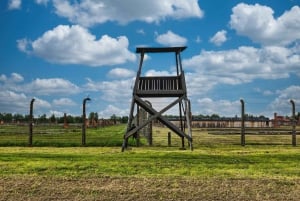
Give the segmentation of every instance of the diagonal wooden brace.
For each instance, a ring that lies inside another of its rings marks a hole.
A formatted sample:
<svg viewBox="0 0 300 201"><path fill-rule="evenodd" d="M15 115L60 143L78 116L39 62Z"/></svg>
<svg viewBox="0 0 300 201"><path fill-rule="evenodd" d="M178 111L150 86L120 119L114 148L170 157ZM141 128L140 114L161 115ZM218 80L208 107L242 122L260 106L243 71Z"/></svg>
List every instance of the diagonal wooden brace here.
<svg viewBox="0 0 300 201"><path fill-rule="evenodd" d="M152 115L149 119L137 127L127 132L125 136L124 137L125 139L131 136L138 131L144 127L149 123L160 116L161 115L166 111L175 105L184 98L182 97L181 97L173 102L171 104L164 108L159 112L158 112L150 106L143 100L137 96L134 96L134 99L138 105L139 105L143 108L149 113Z"/></svg>
<svg viewBox="0 0 300 201"><path fill-rule="evenodd" d="M135 128L127 132L125 136L123 137L126 139L131 136L138 131L144 127L153 120L157 118L159 120L163 123L170 129L174 132L181 137L185 137L186 138L191 142L192 142L192 138L186 134L173 124L166 118L162 116L163 113L168 110L175 105L181 101L186 97L184 96L182 96L180 97L164 108L159 112L158 112L153 108L150 106L143 100L137 96L134 96L136 103L152 115L147 121Z"/></svg>
<svg viewBox="0 0 300 201"><path fill-rule="evenodd" d="M166 118L162 116L163 113L171 108L184 99L185 99L185 96L182 96L177 99L170 104L164 108L159 112L158 112L147 104L142 99L137 96L135 97L138 104L142 107L148 112L153 115L164 124L170 129L174 132L181 137L185 137L186 138L191 142L192 142L192 138L188 135L185 134L185 133L172 123Z"/></svg>

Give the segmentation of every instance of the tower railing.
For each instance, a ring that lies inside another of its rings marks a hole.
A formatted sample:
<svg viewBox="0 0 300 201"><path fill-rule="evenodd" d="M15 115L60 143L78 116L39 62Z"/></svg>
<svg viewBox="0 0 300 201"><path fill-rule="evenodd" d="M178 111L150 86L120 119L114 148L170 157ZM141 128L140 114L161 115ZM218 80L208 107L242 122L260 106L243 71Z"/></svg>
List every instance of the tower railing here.
<svg viewBox="0 0 300 201"><path fill-rule="evenodd" d="M142 77L138 77L138 80L136 90L136 94L143 97L152 96L156 97L171 96L178 96L184 94L186 90L185 88L184 79L184 75L182 74L178 76L160 76Z"/></svg>

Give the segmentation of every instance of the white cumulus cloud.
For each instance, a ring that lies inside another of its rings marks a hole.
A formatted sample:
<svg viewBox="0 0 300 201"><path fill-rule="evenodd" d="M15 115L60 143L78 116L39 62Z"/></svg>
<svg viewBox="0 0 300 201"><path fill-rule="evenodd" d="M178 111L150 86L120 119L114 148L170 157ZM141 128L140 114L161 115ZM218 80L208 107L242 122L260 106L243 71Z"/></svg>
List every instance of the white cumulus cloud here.
<svg viewBox="0 0 300 201"><path fill-rule="evenodd" d="M53 105L58 106L73 106L77 104L71 99L69 98L61 98L59 99L54 99L53 101Z"/></svg>
<svg viewBox="0 0 300 201"><path fill-rule="evenodd" d="M38 4L48 5L46 4L50 1L48 0L36 0L34 1Z"/></svg>
<svg viewBox="0 0 300 201"><path fill-rule="evenodd" d="M1 81L7 84L10 83L15 83L22 82L24 80L23 76L18 73L14 73L16 72L10 74L12 75L9 77L8 78L5 74L1 74L0 77L0 81Z"/></svg>
<svg viewBox="0 0 300 201"><path fill-rule="evenodd" d="M114 114L118 116L128 116L129 110L130 109L126 109L120 108L116 106L110 104L103 110L98 112L99 116L103 118L109 118Z"/></svg>
<svg viewBox="0 0 300 201"><path fill-rule="evenodd" d="M53 110L50 110L47 116L52 116L53 114L56 118L59 117L63 117L65 112Z"/></svg>
<svg viewBox="0 0 300 201"><path fill-rule="evenodd" d="M273 79L288 78L292 74L300 75L300 57L297 48L290 48L274 46L269 46L261 48L257 48L246 46L242 46L236 49L217 51L208 51L202 50L200 54L194 56L188 59L183 60L183 67L189 71L185 73L189 96L190 95L203 95L215 86L219 84L227 84L234 85L251 82L256 79Z"/></svg>
<svg viewBox="0 0 300 201"><path fill-rule="evenodd" d="M265 45L287 45L291 43L300 39L300 6L295 6L290 9L277 18L274 17L274 12L272 8L258 4L252 5L241 3L232 9L231 19L229 23L232 29L236 30L239 35L247 36L248 37L255 42Z"/></svg>
<svg viewBox="0 0 300 201"><path fill-rule="evenodd" d="M277 91L278 97L277 97L270 103L268 107L274 111L278 112L280 114L287 115L285 114L291 115L291 105L290 100L293 99L296 105L296 109L300 107L300 86L294 85L293 85L281 90L279 90Z"/></svg>
<svg viewBox="0 0 300 201"><path fill-rule="evenodd" d="M8 4L8 8L9 10L20 9L21 7L22 1L20 0L9 0Z"/></svg>
<svg viewBox="0 0 300 201"><path fill-rule="evenodd" d="M199 110L198 112L201 114L211 115L212 114L221 114L224 116L232 116L239 115L240 113L240 105L241 105L239 100L234 101L224 100L213 100L209 98L203 98L197 100L197 104L198 104L200 109Z"/></svg>
<svg viewBox="0 0 300 201"><path fill-rule="evenodd" d="M0 75L0 80L1 82L5 82L7 80L7 76L3 74Z"/></svg>
<svg viewBox="0 0 300 201"><path fill-rule="evenodd" d="M11 73L11 75L9 76L4 75L6 74L1 74L0 77L0 90L4 90L2 91L8 90L22 92L24 91L20 90L20 87L24 79L23 76L17 73Z"/></svg>
<svg viewBox="0 0 300 201"><path fill-rule="evenodd" d="M135 54L131 53L128 49L129 42L126 36L121 36L117 38L113 38L107 35L103 35L100 39L96 39L96 36L92 35L87 29L77 25L70 26L64 25L60 25L51 30L47 31L39 38L32 42L26 39L17 40L19 49L24 52L30 54L37 56L54 63L67 64L79 64L91 66L97 66L121 64L130 61L134 61L136 57Z"/></svg>
<svg viewBox="0 0 300 201"><path fill-rule="evenodd" d="M0 92L0 111L2 112L15 113L19 113L24 114L28 113L31 99L32 98L26 95L27 94L8 90L3 90L1 91ZM40 110L38 109L45 108L49 108L52 106L46 101L35 97L34 108Z"/></svg>
<svg viewBox="0 0 300 201"><path fill-rule="evenodd" d="M104 100L114 102L123 103L128 101L132 94L132 87L134 84L135 77L131 79L120 79L109 81L96 82L90 79L87 79L88 82L84 85L85 90L88 91L98 91L103 93L101 97Z"/></svg>
<svg viewBox="0 0 300 201"><path fill-rule="evenodd" d="M103 0L95 1L87 0L77 1L72 3L67 0L54 0L53 4L55 8L55 13L60 16L66 18L73 23L79 24L87 27L107 22L108 21L115 21L121 24L125 24L134 21L143 21L149 23L157 23L167 18L171 18L178 19L194 17L200 18L203 16L203 12L199 6L197 0L188 0L184 1L172 0L153 0L149 1L133 0L120 1L118 0Z"/></svg>
<svg viewBox="0 0 300 201"><path fill-rule="evenodd" d="M17 73L12 73L11 76L11 80L14 82L22 82L24 80L23 76Z"/></svg>
<svg viewBox="0 0 300 201"><path fill-rule="evenodd" d="M163 45L170 46L182 46L186 45L187 41L187 39L186 38L174 33L173 32L169 30L164 34L158 35L156 38L156 42Z"/></svg>
<svg viewBox="0 0 300 201"><path fill-rule="evenodd" d="M242 46L237 49L217 51L207 51L203 50L200 54L192 57L192 58L184 60L184 66L204 75L212 76L216 76L216 78L219 83L234 84L249 82L256 78L267 79L288 78L290 73L294 73L299 74L300 69L299 66L300 58L298 53L290 49L283 47L271 47L257 48L246 46Z"/></svg>
<svg viewBox="0 0 300 201"><path fill-rule="evenodd" d="M79 92L80 92L80 88L76 85L67 80L60 78L56 78L42 79L38 78L36 79L30 83L26 84L25 86L21 87L25 92L32 93L37 95L41 95L68 94L75 94Z"/></svg>
<svg viewBox="0 0 300 201"><path fill-rule="evenodd" d="M159 71L151 69L145 72L145 76L172 76L176 75L176 72L163 71Z"/></svg>
<svg viewBox="0 0 300 201"><path fill-rule="evenodd" d="M123 78L127 78L135 76L136 73L133 71L128 69L122 68L115 68L111 70L108 73L108 77L118 79Z"/></svg>
<svg viewBox="0 0 300 201"><path fill-rule="evenodd" d="M38 110L42 108L51 108L51 104L49 102L42 99L38 98L35 97L34 107L38 109Z"/></svg>
<svg viewBox="0 0 300 201"><path fill-rule="evenodd" d="M227 35L226 37L227 32L224 30L220 30L222 31L218 31L211 39L210 37L210 42L215 44L216 46L220 46L225 42L227 41Z"/></svg>
<svg viewBox="0 0 300 201"><path fill-rule="evenodd" d="M23 93L17 93L13 91L7 90L1 90L0 93L0 111L3 112L15 113L24 112L25 109L29 107L29 100L25 94Z"/></svg>

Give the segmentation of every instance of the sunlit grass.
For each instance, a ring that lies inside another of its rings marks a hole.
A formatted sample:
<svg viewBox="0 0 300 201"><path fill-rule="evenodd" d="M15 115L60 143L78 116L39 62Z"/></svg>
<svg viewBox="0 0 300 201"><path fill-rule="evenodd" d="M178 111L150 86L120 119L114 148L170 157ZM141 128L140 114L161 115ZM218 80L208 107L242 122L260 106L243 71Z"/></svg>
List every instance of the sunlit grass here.
<svg viewBox="0 0 300 201"><path fill-rule="evenodd" d="M72 147L81 146L82 138L82 130L80 126L69 126L68 128L64 128L58 125L53 125L51 126L35 126L33 129L33 146L43 146L66 147ZM108 127L88 128L86 130L86 146L121 146L123 141L123 136L126 128L125 124L118 124L120 125L106 126ZM10 125L8 126L0 126L0 146L28 146L29 130L27 126L20 126Z"/></svg>
<svg viewBox="0 0 300 201"><path fill-rule="evenodd" d="M77 177L101 175L106 176L159 176L212 177L221 178L300 178L300 153L298 148L272 146L266 147L260 147L250 146L246 148L238 146L233 146L229 147L221 147L216 149L207 147L199 148L192 152L188 150L182 151L174 147L170 148L135 148L129 151L122 153L119 148L97 148L93 147L61 148L49 148L45 147L41 148L30 148L10 147L0 148L0 175L7 175L23 174L28 175L50 175L73 176Z"/></svg>
<svg viewBox="0 0 300 201"><path fill-rule="evenodd" d="M80 145L81 139L80 130L72 128L64 133L57 133L58 129L51 130L50 137L46 138L44 133L34 137L35 143L33 147L28 147L24 137L24 145L10 147L5 144L0 149L0 193L4 200L48 200L52 199L81 200L203 200L298 200L300 189L300 147L291 147L290 136L246 136L246 147L240 146L240 135L212 135L205 131L195 130L193 134L194 151L189 150L186 142L186 150L180 150L182 140L172 132L172 146L168 147L167 135L168 129L155 127L153 134L153 146L148 146L146 140L142 139L142 146L138 147L134 146L135 142L131 138L129 149L121 153L121 145L126 125L120 125L115 127L87 130L87 148Z"/></svg>

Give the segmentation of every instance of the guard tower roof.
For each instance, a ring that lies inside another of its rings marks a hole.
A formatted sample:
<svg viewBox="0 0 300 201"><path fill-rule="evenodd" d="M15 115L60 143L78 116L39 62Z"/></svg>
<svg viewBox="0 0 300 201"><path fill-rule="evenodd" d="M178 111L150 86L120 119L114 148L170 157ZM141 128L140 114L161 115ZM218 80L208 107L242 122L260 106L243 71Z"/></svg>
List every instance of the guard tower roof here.
<svg viewBox="0 0 300 201"><path fill-rule="evenodd" d="M137 47L136 49L136 53L156 53L173 52L181 52L187 48L186 46L181 46L183 47Z"/></svg>

